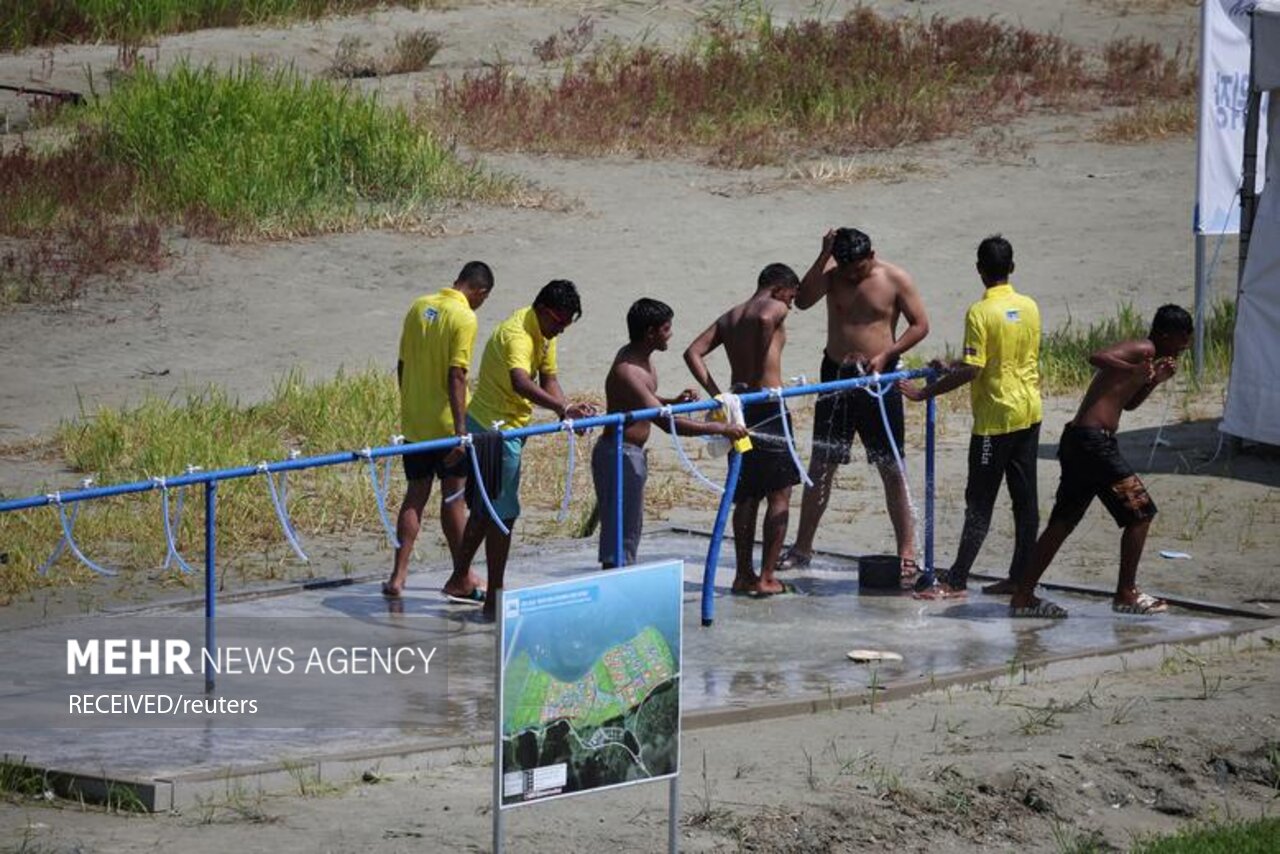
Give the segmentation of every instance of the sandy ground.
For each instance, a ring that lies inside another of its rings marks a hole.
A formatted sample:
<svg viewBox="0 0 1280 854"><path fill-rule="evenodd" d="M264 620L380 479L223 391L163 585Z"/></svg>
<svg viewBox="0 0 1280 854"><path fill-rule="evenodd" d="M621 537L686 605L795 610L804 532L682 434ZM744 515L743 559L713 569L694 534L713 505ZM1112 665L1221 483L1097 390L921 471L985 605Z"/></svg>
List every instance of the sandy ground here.
<svg viewBox="0 0 1280 854"><path fill-rule="evenodd" d="M293 365L327 377L340 366L393 365L399 319L412 296L448 283L463 261L479 257L494 264L499 286L479 315L483 330L530 300L538 286L568 276L582 287L586 317L561 343L562 381L573 392L598 393L603 368L625 336L625 307L642 294L669 301L677 311L676 350L731 302L749 294L758 269L781 260L803 272L827 227L847 223L867 228L881 253L912 271L922 289L934 330L919 351L934 355L961 336L964 307L981 292L972 270L973 246L989 232L1003 232L1016 245L1017 285L1040 301L1047 328L1111 315L1129 300L1144 315L1167 300L1190 304L1194 142L1190 139L1128 148L1088 140L1098 116L1030 115L993 142L990 134L879 154L879 163L912 165L905 181L818 185L784 177L785 169L726 172L683 161L485 157L571 202L563 211L478 208L441 211L439 236L369 232L270 245L220 247L174 239L170 266L95 287L75 307L24 308L0 316L0 442L20 441L100 403L114 404L214 382L250 401ZM682 809L686 850L1064 850L1071 842L1099 836L1123 848L1135 833L1172 830L1187 820L1254 816L1275 809L1277 653L1259 637L1236 649L1173 653L1159 666L1012 687L939 693L867 709L687 734ZM198 813L150 818L14 801L0 804L0 831L15 851L463 851L487 846L488 768L479 760L305 798L293 793L229 798ZM1280 597L1280 464L1220 444L1221 389L1164 391L1126 419L1123 441L1135 462L1144 463L1159 430L1163 444L1141 468L1160 507L1140 578L1152 589L1253 607L1272 608ZM321 72L343 34L360 33L377 51L398 29L428 27L446 33L436 70L378 83L390 101L427 91L440 72L457 73L498 55L534 66L530 45L587 13L601 34L676 40L705 9L695 4L473 5L435 12L394 11L283 29L218 30L165 39L145 55L230 62L250 54L294 62L308 72ZM1195 11L1182 3L884 1L867 5L905 14L995 15L1087 44L1138 33L1171 46L1194 39ZM516 814L509 823L511 850L659 850L664 840L662 787ZM855 464L844 471L818 545L850 551L883 551L891 545L876 478ZM939 450L938 563L946 564L963 512L963 478L969 421L963 399L943 407ZM100 72L114 62L115 49L83 46L0 56L0 79L77 87L88 64ZM1051 577L1107 585L1114 577L1118 536L1110 521L1095 509L1060 555ZM68 486L77 476L20 455L0 459L0 491L9 496ZM787 374L816 376L825 321L819 309L789 319ZM1040 474L1041 506L1047 512L1057 474L1052 452L1075 400L1049 400ZM999 573L1008 557L1011 528L1003 498L979 568ZM712 512L704 499L654 516L706 527ZM678 494L685 489L670 452L656 443L659 479ZM660 361L664 388L691 383L675 352ZM1229 243L1214 282L1227 294L1234 280ZM386 554L356 548L361 569L381 571ZM0 99L0 107L17 127L25 118L17 101ZM778 16L813 12L808 3L776 4ZM1160 548L1192 553L1192 561L1161 561ZM324 559L335 566L350 552L337 545ZM0 609L0 624L20 620L18 609ZM1047 715L1049 701L1073 711Z"/></svg>

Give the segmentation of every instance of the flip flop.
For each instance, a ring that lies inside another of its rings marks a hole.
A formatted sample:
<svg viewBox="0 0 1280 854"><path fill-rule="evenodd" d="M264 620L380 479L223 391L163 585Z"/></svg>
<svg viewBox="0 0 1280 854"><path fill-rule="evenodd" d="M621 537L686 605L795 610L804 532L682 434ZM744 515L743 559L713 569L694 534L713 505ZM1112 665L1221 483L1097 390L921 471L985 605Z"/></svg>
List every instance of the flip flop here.
<svg viewBox="0 0 1280 854"><path fill-rule="evenodd" d="M1037 600L1034 605L1020 607L1009 605L1009 615L1013 618L1037 618L1060 619L1066 618L1068 614L1066 609L1048 600Z"/></svg>
<svg viewBox="0 0 1280 854"><path fill-rule="evenodd" d="M486 600L485 590L479 588L474 588L468 594L462 595L454 594L441 590L447 601L454 604L475 605L483 605Z"/></svg>
<svg viewBox="0 0 1280 854"><path fill-rule="evenodd" d="M806 554L796 551L793 545L785 550L780 558L777 568L779 571L797 569L804 569L809 568L813 559L813 554Z"/></svg>
<svg viewBox="0 0 1280 854"><path fill-rule="evenodd" d="M757 599L762 599L771 598L777 596L793 595L798 593L796 586L787 582L781 582L782 586L782 590L774 592L756 590L754 591L746 591L745 594L748 598Z"/></svg>
<svg viewBox="0 0 1280 854"><path fill-rule="evenodd" d="M1119 614L1140 615L1153 615L1166 613L1170 607L1166 601L1142 592L1133 603L1112 601L1112 611Z"/></svg>
<svg viewBox="0 0 1280 854"><path fill-rule="evenodd" d="M938 583L928 588L913 592L912 599L931 601L953 599L967 599L967 593L965 589L954 590L944 583Z"/></svg>

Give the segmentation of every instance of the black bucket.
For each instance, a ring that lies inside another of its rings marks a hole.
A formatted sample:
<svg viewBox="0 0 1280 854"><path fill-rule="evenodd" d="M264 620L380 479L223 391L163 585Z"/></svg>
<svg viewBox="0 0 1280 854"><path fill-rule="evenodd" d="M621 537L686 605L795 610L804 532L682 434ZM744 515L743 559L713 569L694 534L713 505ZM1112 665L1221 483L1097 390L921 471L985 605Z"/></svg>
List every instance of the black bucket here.
<svg viewBox="0 0 1280 854"><path fill-rule="evenodd" d="M901 590L901 559L895 555L869 555L858 558L858 569L859 589L864 590Z"/></svg>

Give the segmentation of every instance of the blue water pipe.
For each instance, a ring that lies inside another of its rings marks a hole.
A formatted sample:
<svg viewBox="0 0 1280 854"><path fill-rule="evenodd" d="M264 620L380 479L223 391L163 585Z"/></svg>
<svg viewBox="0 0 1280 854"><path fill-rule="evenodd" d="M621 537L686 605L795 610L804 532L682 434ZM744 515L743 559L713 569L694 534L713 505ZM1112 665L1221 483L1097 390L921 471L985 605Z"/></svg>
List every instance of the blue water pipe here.
<svg viewBox="0 0 1280 854"><path fill-rule="evenodd" d="M0 513L152 491L164 483L171 489L201 483L205 488L205 584L206 652L215 655L216 562L215 557L216 484L221 481L337 465L455 447L467 439L453 436L439 439L290 459L218 470L188 472L171 477L74 490L0 501ZM615 560L621 567L623 558L622 439L622 426L638 421L651 421L670 412L679 415L715 410L722 405L717 399L706 400L575 419L574 428L582 430L613 425L616 429L615 450L616 499L614 509L617 533L614 545ZM742 405L799 396L836 393L899 380L937 377L934 370L927 368L752 392L738 395ZM733 453L729 460L729 473L709 551L703 586L703 624L710 625L716 561L711 560L713 551L717 559L742 457ZM931 400L927 414L926 463L926 569L932 572L934 406ZM561 432L564 428L561 421L502 431L507 440ZM212 674L206 675L206 688L212 690Z"/></svg>
<svg viewBox="0 0 1280 854"><path fill-rule="evenodd" d="M623 526L624 522L624 491L623 487L624 467L624 433L623 428L625 417L614 424L614 485L615 505L612 509L615 514L614 543L614 567L624 567L625 559L624 536Z"/></svg>
<svg viewBox="0 0 1280 854"><path fill-rule="evenodd" d="M724 492L722 493L704 567L702 587L701 622L703 627L711 627L714 617L714 587L724 530L729 519L734 496L742 465L742 455L731 448L728 459L728 469Z"/></svg>

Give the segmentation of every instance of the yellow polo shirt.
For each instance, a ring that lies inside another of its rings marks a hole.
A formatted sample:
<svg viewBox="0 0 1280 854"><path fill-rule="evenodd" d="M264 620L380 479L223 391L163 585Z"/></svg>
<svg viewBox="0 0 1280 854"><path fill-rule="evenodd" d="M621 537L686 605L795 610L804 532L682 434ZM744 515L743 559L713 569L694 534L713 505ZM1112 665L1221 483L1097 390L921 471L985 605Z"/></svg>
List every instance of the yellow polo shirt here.
<svg viewBox="0 0 1280 854"><path fill-rule="evenodd" d="M448 371L452 366L469 370L478 321L465 296L455 289L446 288L436 293L421 297L413 302L404 320L399 347L399 359L403 364L401 383L401 428L409 441L422 441L455 435L448 395Z"/></svg>
<svg viewBox="0 0 1280 854"><path fill-rule="evenodd" d="M1030 298L1016 293L1008 283L987 288L983 298L970 306L966 315L963 361L982 370L969 386L974 420L972 434L981 436L1005 434L1028 428L1042 420L1042 410L1038 361L1041 329L1038 305Z"/></svg>
<svg viewBox="0 0 1280 854"><path fill-rule="evenodd" d="M484 348L475 394L468 413L486 428L497 420L505 421L502 430L527 426L532 417L533 403L516 392L512 386L510 375L511 369L522 368L535 382L540 375L555 375L557 371L555 340L543 337L534 308L528 307L518 310L496 327Z"/></svg>

